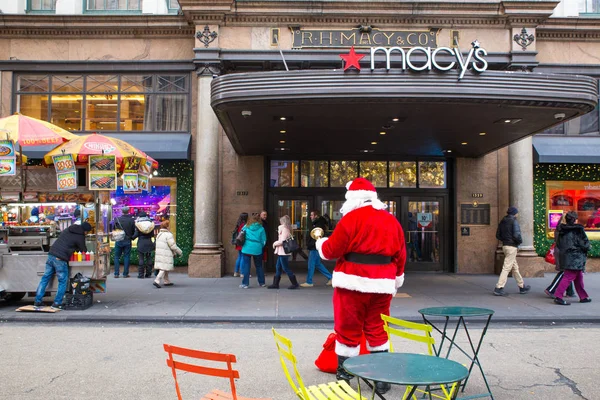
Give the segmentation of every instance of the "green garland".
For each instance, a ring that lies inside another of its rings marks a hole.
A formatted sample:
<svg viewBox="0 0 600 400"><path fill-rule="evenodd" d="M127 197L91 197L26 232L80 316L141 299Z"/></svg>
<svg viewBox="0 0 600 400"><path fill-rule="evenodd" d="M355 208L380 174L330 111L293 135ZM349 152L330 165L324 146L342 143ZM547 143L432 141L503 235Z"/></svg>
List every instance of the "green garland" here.
<svg viewBox="0 0 600 400"><path fill-rule="evenodd" d="M534 170L534 246L538 255L545 256L553 241L546 236L546 217L547 213L546 202L546 181L589 181L591 182L600 181L600 169L594 164L536 164ZM600 241L591 241L591 249L587 256L594 257L600 257Z"/></svg>

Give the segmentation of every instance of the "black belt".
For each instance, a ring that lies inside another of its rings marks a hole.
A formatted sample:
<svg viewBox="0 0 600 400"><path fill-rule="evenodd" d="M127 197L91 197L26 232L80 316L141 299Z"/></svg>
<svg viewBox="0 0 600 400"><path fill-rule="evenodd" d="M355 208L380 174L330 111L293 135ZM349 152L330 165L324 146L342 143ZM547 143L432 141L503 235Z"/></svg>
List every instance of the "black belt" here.
<svg viewBox="0 0 600 400"><path fill-rule="evenodd" d="M389 264L392 260L392 257L388 256L369 254L351 253L347 253L344 257L347 261L360 264L375 265Z"/></svg>

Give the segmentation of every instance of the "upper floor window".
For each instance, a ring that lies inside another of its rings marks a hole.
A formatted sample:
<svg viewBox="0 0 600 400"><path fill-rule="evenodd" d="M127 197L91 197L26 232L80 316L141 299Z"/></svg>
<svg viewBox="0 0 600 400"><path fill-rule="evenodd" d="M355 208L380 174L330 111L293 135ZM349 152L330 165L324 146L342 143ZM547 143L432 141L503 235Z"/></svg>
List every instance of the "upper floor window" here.
<svg viewBox="0 0 600 400"><path fill-rule="evenodd" d="M600 14L600 1L598 0L578 0L579 13L582 14Z"/></svg>
<svg viewBox="0 0 600 400"><path fill-rule="evenodd" d="M170 12L178 11L180 8L179 4L177 0L166 0L167 2L168 8Z"/></svg>
<svg viewBox="0 0 600 400"><path fill-rule="evenodd" d="M141 11L142 7L142 0L87 0L87 6L86 11Z"/></svg>
<svg viewBox="0 0 600 400"><path fill-rule="evenodd" d="M56 0L28 0L27 5L27 12L50 12L56 10Z"/></svg>
<svg viewBox="0 0 600 400"><path fill-rule="evenodd" d="M173 132L189 131L189 115L190 93L189 74L156 74L118 74L90 75L74 74L50 75L43 74L29 75L20 75L16 77L16 100L15 111L36 118L48 121L64 129L75 132L89 132L150 131Z"/></svg>

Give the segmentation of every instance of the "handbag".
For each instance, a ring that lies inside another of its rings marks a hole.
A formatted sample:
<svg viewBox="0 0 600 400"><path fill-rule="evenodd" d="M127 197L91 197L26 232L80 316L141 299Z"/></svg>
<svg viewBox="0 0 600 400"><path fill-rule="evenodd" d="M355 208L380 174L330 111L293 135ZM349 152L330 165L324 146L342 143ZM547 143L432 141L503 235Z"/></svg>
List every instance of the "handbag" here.
<svg viewBox="0 0 600 400"><path fill-rule="evenodd" d="M550 247L545 256L545 261L551 264L555 265L556 263L556 261L554 253L555 247L555 243L552 243L551 247Z"/></svg>
<svg viewBox="0 0 600 400"><path fill-rule="evenodd" d="M298 251L300 247L296 239L292 236L289 237L289 238L283 241L282 245L285 253L288 254L294 253L294 252Z"/></svg>
<svg viewBox="0 0 600 400"><path fill-rule="evenodd" d="M125 231L124 231L120 222L117 217L114 221L118 224L120 229L116 229L116 228L111 232L111 236L112 240L116 242L124 240L126 235L125 236Z"/></svg>
<svg viewBox="0 0 600 400"><path fill-rule="evenodd" d="M239 246L243 246L244 243L246 238L246 234L245 230L241 230L237 236L235 242L236 245Z"/></svg>

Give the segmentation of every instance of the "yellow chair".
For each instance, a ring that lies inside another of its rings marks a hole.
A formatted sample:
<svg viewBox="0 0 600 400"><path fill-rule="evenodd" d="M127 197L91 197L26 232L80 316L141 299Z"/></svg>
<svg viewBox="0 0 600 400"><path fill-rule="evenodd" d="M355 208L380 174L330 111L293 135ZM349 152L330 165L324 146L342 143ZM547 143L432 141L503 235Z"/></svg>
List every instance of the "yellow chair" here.
<svg viewBox="0 0 600 400"><path fill-rule="evenodd" d="M381 317L384 323L384 329L388 335L388 339L390 344L390 351L394 352L391 336L397 336L406 339L415 341L426 344L429 356L434 356L433 346L436 340L431 336L432 328L430 325L407 321L381 314ZM426 391L417 389L418 392L424 393L432 397L448 400L452 399L454 392L457 388L458 383L454 383L448 392L446 385L439 385L444 395L443 397L437 394L431 393L432 388L428 387ZM411 390L411 386L407 387L403 400L407 393ZM418 399L413 393L413 399Z"/></svg>
<svg viewBox="0 0 600 400"><path fill-rule="evenodd" d="M283 370L290 385L297 396L303 400L368 400L361 396L344 380L316 385L306 387L297 368L297 360L292 351L292 344L291 340L281 335L273 328L272 329ZM292 377L287 362L291 363L296 380Z"/></svg>

